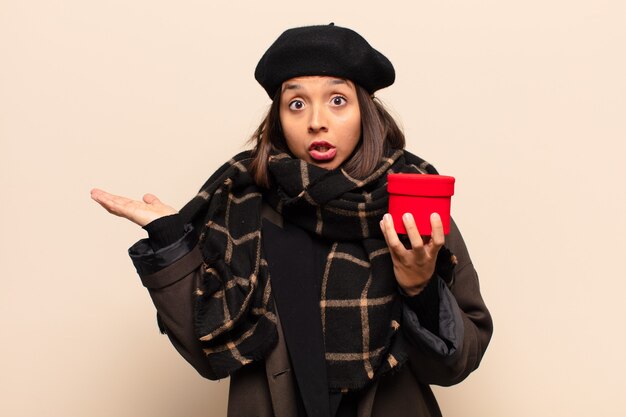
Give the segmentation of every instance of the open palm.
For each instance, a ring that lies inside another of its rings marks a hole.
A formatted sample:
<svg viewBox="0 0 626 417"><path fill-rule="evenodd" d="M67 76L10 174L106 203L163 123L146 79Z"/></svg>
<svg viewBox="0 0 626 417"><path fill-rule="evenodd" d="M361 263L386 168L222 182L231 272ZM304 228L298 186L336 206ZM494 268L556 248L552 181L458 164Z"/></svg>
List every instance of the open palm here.
<svg viewBox="0 0 626 417"><path fill-rule="evenodd" d="M95 188L91 190L91 198L97 202L110 213L127 219L143 227L154 220L168 215L178 213L175 209L162 203L154 194L145 194L142 201L135 200L125 197L111 194L99 189Z"/></svg>

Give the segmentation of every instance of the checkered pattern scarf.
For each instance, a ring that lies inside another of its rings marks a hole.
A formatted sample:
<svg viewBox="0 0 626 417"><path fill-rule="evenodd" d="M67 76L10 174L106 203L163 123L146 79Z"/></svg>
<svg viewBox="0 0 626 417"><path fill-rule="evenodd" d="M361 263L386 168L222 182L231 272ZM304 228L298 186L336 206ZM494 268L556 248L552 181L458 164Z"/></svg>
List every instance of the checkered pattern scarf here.
<svg viewBox="0 0 626 417"><path fill-rule="evenodd" d="M386 155L372 174L361 180L353 178L341 169L325 170L283 153L270 156L269 167L273 185L269 190L257 188L248 169L251 158L250 151L241 153L222 166L204 185L196 197L181 210L181 215L201 230L200 241L204 258L202 278L196 289L195 328L217 378L225 377L246 364L265 357L275 344L277 336L275 310L270 277L261 242L261 205L264 200L290 222L318 236L333 242L326 260L320 297L320 307L329 387L332 392L358 390L380 375L402 364L407 358L399 330L402 310L390 255L378 224L388 206L386 174L392 172L436 173L433 167L420 158L402 150L393 150ZM294 270L294 280L299 274Z"/></svg>

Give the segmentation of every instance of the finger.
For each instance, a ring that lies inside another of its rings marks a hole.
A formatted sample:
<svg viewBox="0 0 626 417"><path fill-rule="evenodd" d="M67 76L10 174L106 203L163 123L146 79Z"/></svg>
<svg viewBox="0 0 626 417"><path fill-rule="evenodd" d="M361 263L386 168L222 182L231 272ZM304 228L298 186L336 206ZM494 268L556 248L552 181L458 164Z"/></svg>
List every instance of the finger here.
<svg viewBox="0 0 626 417"><path fill-rule="evenodd" d="M179 212L172 207L163 203L159 198L152 194L148 193L143 196L143 201L149 205L149 209L157 213L162 216L174 214Z"/></svg>
<svg viewBox="0 0 626 417"><path fill-rule="evenodd" d="M100 189L95 188L90 191L91 198L100 204L104 207L107 208L106 206L108 203L110 199L110 194Z"/></svg>
<svg viewBox="0 0 626 417"><path fill-rule="evenodd" d="M100 189L95 188L91 190L91 196L94 200L98 201L103 200L113 200L115 196L116 197L119 197Z"/></svg>
<svg viewBox="0 0 626 417"><path fill-rule="evenodd" d="M90 192L90 195L93 200L98 201L99 197L106 193L106 192L102 190L97 188L93 188Z"/></svg>
<svg viewBox="0 0 626 417"><path fill-rule="evenodd" d="M100 204L104 208L109 212L116 215L126 217L129 211L129 207L135 201L128 198L108 193L102 190L92 190L92 198Z"/></svg>
<svg viewBox="0 0 626 417"><path fill-rule="evenodd" d="M122 209L127 206L133 202L133 200L126 197L105 193L99 198L116 209Z"/></svg>
<svg viewBox="0 0 626 417"><path fill-rule="evenodd" d="M411 244L411 248L415 250L416 249L423 248L424 243L420 235L413 216L411 213L405 213L402 218L408 236Z"/></svg>
<svg viewBox="0 0 626 417"><path fill-rule="evenodd" d="M442 247L445 242L445 238L443 226L441 218L438 213L432 213L430 217L432 231L431 236L432 247L435 253Z"/></svg>
<svg viewBox="0 0 626 417"><path fill-rule="evenodd" d="M150 193L148 193L143 196L143 201L148 204L162 204L160 200L154 195Z"/></svg>
<svg viewBox="0 0 626 417"><path fill-rule="evenodd" d="M388 246L393 255L399 256L406 251L405 247L400 240L397 234L393 225L393 221L392 216L387 212L383 217L383 219L381 223L383 228L383 233Z"/></svg>
<svg viewBox="0 0 626 417"><path fill-rule="evenodd" d="M392 250L390 245L387 227L387 224L384 219L379 222L381 230L383 233L384 238L391 255L392 259L394 259L397 257L393 250Z"/></svg>

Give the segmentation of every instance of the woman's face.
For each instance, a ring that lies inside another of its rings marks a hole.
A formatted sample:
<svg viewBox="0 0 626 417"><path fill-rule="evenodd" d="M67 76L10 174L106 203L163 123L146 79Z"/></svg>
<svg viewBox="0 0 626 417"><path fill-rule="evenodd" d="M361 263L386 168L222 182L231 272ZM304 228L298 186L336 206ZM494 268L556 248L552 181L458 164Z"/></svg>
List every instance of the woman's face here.
<svg viewBox="0 0 626 417"><path fill-rule="evenodd" d="M280 120L288 148L297 158L326 169L337 168L349 158L359 142L361 134L361 119L355 86L351 81L327 76L306 76L289 79L282 84L280 103Z"/></svg>

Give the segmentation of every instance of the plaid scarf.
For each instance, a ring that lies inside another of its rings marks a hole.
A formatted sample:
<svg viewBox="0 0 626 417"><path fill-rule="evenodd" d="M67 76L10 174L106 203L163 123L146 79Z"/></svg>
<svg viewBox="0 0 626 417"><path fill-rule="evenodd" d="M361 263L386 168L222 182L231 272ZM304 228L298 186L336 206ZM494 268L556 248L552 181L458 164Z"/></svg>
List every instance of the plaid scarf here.
<svg viewBox="0 0 626 417"><path fill-rule="evenodd" d="M393 150L382 159L374 173L361 180L353 178L341 169L325 170L283 153L270 156L269 167L273 186L267 191L256 186L248 169L251 158L250 151L240 153L215 172L198 193L181 211L184 219L201 231L199 238L204 258L202 278L195 292L195 328L213 370L218 378L225 377L246 364L264 358L274 346L277 338L275 310L270 277L261 242L261 207L264 200L288 221L320 237L333 242L326 260L320 297L320 305L329 390L345 392L360 389L380 375L407 361L400 329L402 309L390 255L378 224L388 206L386 174L392 172L437 173L432 166L420 158L402 150Z"/></svg>

